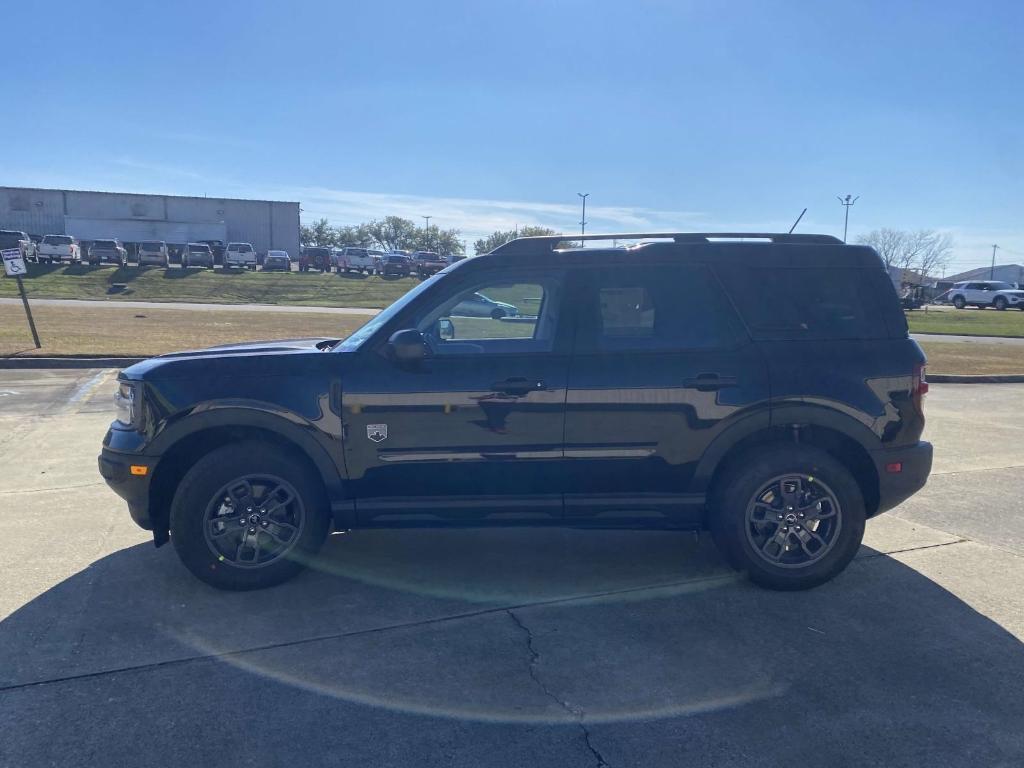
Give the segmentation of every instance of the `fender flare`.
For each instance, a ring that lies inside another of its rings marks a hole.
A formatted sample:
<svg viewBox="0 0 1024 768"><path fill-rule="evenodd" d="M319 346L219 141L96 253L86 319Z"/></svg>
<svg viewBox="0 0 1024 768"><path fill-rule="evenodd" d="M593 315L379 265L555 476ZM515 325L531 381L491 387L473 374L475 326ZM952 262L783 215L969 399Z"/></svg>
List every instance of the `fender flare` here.
<svg viewBox="0 0 1024 768"><path fill-rule="evenodd" d="M743 440L757 433L774 428L783 428L790 425L823 427L834 431L854 441L871 457L881 446L879 438L870 428L853 416L825 406L803 403L773 405L770 412L766 409L749 415L733 424L712 441L698 464L693 477L694 491L707 492L715 472L723 459Z"/></svg>
<svg viewBox="0 0 1024 768"><path fill-rule="evenodd" d="M345 476L341 438L332 446L321 437L324 433L313 424L299 415L264 402L231 401L198 405L169 423L154 436L145 452L158 457L164 455L183 439L205 430L226 427L255 428L274 434L296 445L311 461L322 479L329 498L335 500L342 496ZM336 450L332 457L332 447Z"/></svg>

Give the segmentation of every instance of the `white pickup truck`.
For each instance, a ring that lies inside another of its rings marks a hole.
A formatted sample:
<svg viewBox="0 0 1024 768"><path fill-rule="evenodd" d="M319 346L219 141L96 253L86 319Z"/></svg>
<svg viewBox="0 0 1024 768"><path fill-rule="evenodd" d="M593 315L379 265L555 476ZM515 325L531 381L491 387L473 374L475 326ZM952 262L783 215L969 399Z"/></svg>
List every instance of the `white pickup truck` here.
<svg viewBox="0 0 1024 768"><path fill-rule="evenodd" d="M51 234L44 237L38 246L37 253L37 262L64 262L81 263L81 249L78 240L72 236Z"/></svg>
<svg viewBox="0 0 1024 768"><path fill-rule="evenodd" d="M333 261L338 273L342 273L351 271L372 274L379 269L379 260L370 249L360 247L343 247L334 252Z"/></svg>
<svg viewBox="0 0 1024 768"><path fill-rule="evenodd" d="M229 242L224 253L223 260L223 265L225 268L232 267L240 267L255 270L257 265L257 257L252 243L233 242Z"/></svg>

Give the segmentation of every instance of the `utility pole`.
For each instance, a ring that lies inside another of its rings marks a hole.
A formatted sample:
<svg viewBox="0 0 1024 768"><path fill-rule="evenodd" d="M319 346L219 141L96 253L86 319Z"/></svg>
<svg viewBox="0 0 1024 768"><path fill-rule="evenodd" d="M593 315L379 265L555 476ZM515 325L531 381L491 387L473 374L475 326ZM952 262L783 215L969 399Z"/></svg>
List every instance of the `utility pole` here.
<svg viewBox="0 0 1024 768"><path fill-rule="evenodd" d="M845 208L844 230L843 243L847 241L849 210L856 202L859 198L859 195L855 197L849 194L844 197L838 196L836 197Z"/></svg>
<svg viewBox="0 0 1024 768"><path fill-rule="evenodd" d="M581 236L585 235L586 217L585 218L586 200L590 193L577 193L582 200L582 212L580 226L581 224ZM584 241L581 239L580 243L582 248L584 246Z"/></svg>
<svg viewBox="0 0 1024 768"><path fill-rule="evenodd" d="M994 280L994 272L996 256L996 252L999 246L993 243L992 248L992 258L990 272L990 280Z"/></svg>

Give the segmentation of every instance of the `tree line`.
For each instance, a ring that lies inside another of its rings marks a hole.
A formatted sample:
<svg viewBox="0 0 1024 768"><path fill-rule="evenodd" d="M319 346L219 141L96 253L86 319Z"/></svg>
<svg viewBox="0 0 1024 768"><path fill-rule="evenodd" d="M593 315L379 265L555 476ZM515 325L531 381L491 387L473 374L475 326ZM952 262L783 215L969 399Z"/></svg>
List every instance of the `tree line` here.
<svg viewBox="0 0 1024 768"><path fill-rule="evenodd" d="M348 246L376 247L386 251L404 250L413 251L420 250L436 252L445 255L452 254L462 256L465 250L459 229L442 229L436 226L420 227L410 220L395 216L388 217L355 225L332 226L325 217L310 224L300 224L300 238L303 246L343 247Z"/></svg>
<svg viewBox="0 0 1024 768"><path fill-rule="evenodd" d="M332 226L326 217L300 226L300 238L302 246L342 247L347 246L376 247L386 251L405 250L411 251L424 250L443 254L466 255L460 229L441 229L436 226L420 227L411 220L395 216L388 217L355 225ZM555 230L538 226L526 226L512 230L498 230L474 242L475 255L485 254L517 237L546 236L558 234Z"/></svg>

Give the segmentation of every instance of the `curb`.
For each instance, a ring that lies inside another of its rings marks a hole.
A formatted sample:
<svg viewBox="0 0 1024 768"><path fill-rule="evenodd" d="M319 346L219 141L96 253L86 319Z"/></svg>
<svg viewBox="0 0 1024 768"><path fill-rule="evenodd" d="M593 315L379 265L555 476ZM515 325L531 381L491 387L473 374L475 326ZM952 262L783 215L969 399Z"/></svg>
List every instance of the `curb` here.
<svg viewBox="0 0 1024 768"><path fill-rule="evenodd" d="M0 369L70 369L93 368L123 368L149 358L141 357L100 357L92 358L70 357L9 357L0 359Z"/></svg>
<svg viewBox="0 0 1024 768"><path fill-rule="evenodd" d="M934 374L930 373L926 375L928 383L947 383L980 384L1024 383L1024 374L1002 374L980 375L946 374Z"/></svg>

